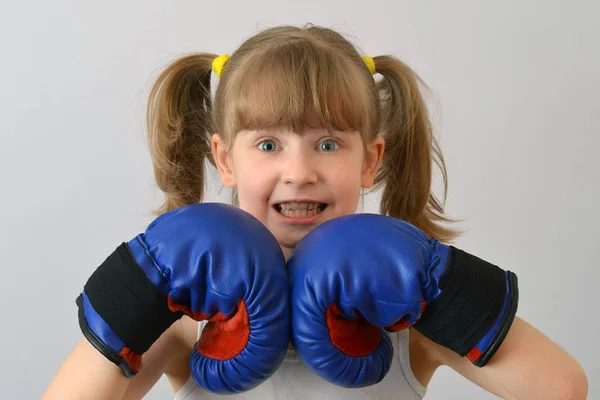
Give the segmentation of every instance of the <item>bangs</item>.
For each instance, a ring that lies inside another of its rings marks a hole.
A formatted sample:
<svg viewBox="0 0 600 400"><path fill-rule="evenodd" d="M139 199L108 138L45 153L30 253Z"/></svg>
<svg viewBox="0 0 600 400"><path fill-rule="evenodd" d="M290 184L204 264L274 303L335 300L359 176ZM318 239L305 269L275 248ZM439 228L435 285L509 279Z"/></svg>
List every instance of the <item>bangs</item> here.
<svg viewBox="0 0 600 400"><path fill-rule="evenodd" d="M363 134L370 133L370 122L373 116L374 83L368 72L355 65L352 59L335 54L332 50L304 41L284 45L255 55L244 61L243 67L239 68L228 83L225 110L225 119L228 123L229 133L234 134L242 130L261 130L286 127L292 129L296 133L301 133L308 128L321 128L331 131L357 131Z"/></svg>

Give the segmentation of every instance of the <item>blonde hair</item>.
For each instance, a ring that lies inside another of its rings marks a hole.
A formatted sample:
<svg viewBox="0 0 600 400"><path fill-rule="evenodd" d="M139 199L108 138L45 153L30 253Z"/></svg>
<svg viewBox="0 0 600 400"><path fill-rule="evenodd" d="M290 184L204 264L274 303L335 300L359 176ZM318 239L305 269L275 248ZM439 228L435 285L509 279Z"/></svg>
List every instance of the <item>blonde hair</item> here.
<svg viewBox="0 0 600 400"><path fill-rule="evenodd" d="M165 201L157 212L161 213L186 205L201 202L204 194L205 160L213 162L210 145L211 133L218 132L230 143L237 132L246 129L265 129L286 126L300 133L307 127L319 127L329 130L361 132L365 144L379 135L384 137L386 145L381 166L377 173L375 189L383 188L379 212L413 223L432 237L447 242L458 234L443 224L452 221L444 215L442 204L431 191L433 163L441 169L445 198L447 187L447 177L443 157L438 144L433 136L426 106L420 90L423 83L414 71L401 61L390 55L373 57L380 79L375 80L353 45L340 34L330 29L311 25L302 28L286 26L267 29L246 40L231 56L224 68L212 103L210 86L212 62L218 55L207 53L190 54L175 61L160 74L150 93L147 114L147 132L156 181L159 187L165 194Z"/></svg>

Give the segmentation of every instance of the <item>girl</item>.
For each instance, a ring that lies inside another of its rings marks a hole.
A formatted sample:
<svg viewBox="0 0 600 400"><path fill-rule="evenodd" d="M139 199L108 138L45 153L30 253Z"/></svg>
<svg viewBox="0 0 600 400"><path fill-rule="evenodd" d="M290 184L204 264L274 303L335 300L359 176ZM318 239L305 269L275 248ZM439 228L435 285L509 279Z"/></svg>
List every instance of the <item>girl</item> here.
<svg viewBox="0 0 600 400"><path fill-rule="evenodd" d="M458 233L442 224L449 222L438 199L431 193L432 165L437 164L446 180L443 157L433 136L416 74L400 61L391 56L361 57L349 42L331 29L309 26L304 28L282 27L268 29L247 40L229 57L202 53L179 58L162 73L150 93L147 119L149 140L157 184L166 195L160 214L202 201L206 158L218 169L223 185L234 189L234 204L260 220L276 238L286 257L309 231L327 220L356 212L363 189L383 188L380 213L406 220L441 241L452 241ZM575 359L518 316L493 359L484 368L476 368L470 361L424 337L413 328L390 334L395 354L389 374L379 383L362 389L345 389L328 383L311 373L290 349L277 372L263 384L234 398L288 399L299 398L380 398L421 399L437 368L446 365L489 392L508 399L586 399L588 379ZM63 364L44 395L46 399L82 398L113 399L143 397L165 373L178 399L207 399L216 396L198 388L190 377L189 354L205 324L184 316L171 325L143 356L144 369L130 379L83 338ZM213 104L210 98L211 69L220 79Z"/></svg>

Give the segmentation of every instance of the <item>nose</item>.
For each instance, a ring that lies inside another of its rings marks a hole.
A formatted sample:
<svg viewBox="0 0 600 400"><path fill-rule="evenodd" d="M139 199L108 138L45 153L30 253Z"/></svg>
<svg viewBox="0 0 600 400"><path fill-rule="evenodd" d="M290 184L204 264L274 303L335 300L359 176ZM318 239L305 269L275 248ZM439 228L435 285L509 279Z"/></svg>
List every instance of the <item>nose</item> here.
<svg viewBox="0 0 600 400"><path fill-rule="evenodd" d="M283 162L283 168L281 177L284 184L296 186L300 187L308 185L315 184L318 180L317 164L312 159L302 152L297 152L293 154L289 154Z"/></svg>

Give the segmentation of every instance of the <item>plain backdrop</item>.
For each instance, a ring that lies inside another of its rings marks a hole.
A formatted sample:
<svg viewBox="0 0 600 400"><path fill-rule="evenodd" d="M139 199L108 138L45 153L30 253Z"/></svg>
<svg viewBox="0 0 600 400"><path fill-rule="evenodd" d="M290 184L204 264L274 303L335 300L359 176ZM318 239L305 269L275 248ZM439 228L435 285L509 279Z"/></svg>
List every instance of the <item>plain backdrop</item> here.
<svg viewBox="0 0 600 400"><path fill-rule="evenodd" d="M412 66L431 88L432 117L447 161L449 186L446 210L450 216L464 220L459 226L466 232L455 244L518 274L520 283L520 315L573 355L584 367L590 383L590 399L600 398L600 370L597 345L600 330L597 294L598 274L600 178L598 120L600 113L600 4L592 1L392 1L191 1L46 1L0 2L0 245L1 266L0 397L4 399L38 399L80 336L75 299L90 274L118 244L143 230L152 219L151 210L161 202L161 194L155 187L144 132L144 113L149 86L160 70L177 56L196 50L230 54L244 39L261 29L280 24L302 25L309 22L335 28L351 39L365 55L394 54ZM446 367L438 371L428 389L427 399L484 399L495 398ZM211 175L207 200L228 201L228 192L220 190L216 174ZM172 398L171 388L164 377L146 397L152 399ZM366 198L363 211L378 211L376 193Z"/></svg>

